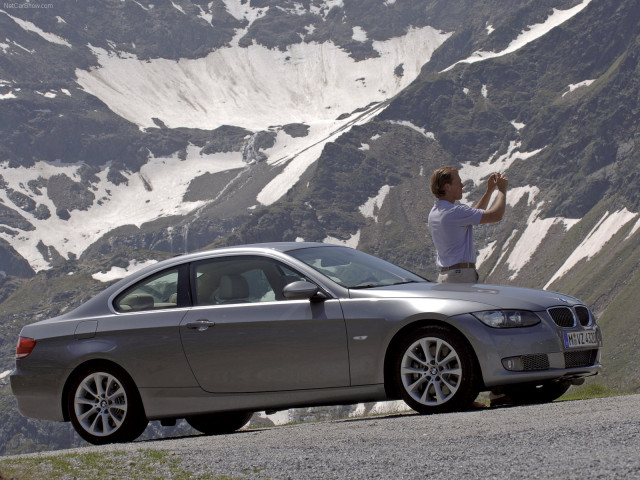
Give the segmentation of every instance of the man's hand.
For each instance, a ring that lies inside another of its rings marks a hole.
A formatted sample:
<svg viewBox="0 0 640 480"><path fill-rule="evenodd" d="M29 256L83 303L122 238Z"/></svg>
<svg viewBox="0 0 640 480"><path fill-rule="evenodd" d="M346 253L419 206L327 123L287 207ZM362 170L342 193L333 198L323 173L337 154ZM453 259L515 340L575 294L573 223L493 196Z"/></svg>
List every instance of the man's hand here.
<svg viewBox="0 0 640 480"><path fill-rule="evenodd" d="M501 174L499 173L494 173L489 176L487 186L487 192L491 192L490 193L494 191L497 185L498 178L499 178Z"/></svg>
<svg viewBox="0 0 640 480"><path fill-rule="evenodd" d="M492 175L492 177L495 176L495 180L497 187L500 192L505 193L508 187L508 178L502 174L501 173L497 173Z"/></svg>
<svg viewBox="0 0 640 480"><path fill-rule="evenodd" d="M489 223L494 223L500 221L504 215L506 207L506 193L508 186L508 178L501 173L498 172L490 175L487 186L487 191L476 207L484 210L480 224ZM491 208L487 209L488 201L492 193L497 186L500 193L497 195L496 199Z"/></svg>

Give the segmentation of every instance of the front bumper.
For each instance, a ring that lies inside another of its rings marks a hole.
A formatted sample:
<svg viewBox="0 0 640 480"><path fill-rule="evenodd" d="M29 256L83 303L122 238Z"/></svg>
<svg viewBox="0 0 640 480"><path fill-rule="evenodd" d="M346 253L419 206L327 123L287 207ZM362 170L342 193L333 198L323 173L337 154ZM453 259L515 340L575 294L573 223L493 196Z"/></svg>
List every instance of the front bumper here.
<svg viewBox="0 0 640 480"><path fill-rule="evenodd" d="M559 328L546 312L537 312L542 319L540 324L529 327L498 329L488 327L471 315L462 315L452 318L456 326L463 331L475 351L485 387L489 389L500 386L521 383L542 382L558 380L579 383L582 378L598 374L602 367L600 363L600 350L602 346L602 337L600 329L594 322L587 326L578 325L567 328ZM564 339L564 332L586 331L595 332L597 345L581 347L566 347Z"/></svg>

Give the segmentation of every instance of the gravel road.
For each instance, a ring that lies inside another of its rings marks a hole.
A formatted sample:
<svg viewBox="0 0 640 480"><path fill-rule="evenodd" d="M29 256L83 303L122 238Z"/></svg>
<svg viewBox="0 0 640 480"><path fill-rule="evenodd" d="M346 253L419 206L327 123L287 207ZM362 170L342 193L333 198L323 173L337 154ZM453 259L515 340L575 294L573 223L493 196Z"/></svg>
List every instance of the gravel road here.
<svg viewBox="0 0 640 480"><path fill-rule="evenodd" d="M76 452L123 450L159 449L168 452L196 477L228 475L239 479L479 479L553 478L558 479L640 479L640 395L562 402L544 405L487 409L461 413L421 416L410 413L381 417L268 428L215 437L195 436L176 439L136 442L126 445L75 449Z"/></svg>

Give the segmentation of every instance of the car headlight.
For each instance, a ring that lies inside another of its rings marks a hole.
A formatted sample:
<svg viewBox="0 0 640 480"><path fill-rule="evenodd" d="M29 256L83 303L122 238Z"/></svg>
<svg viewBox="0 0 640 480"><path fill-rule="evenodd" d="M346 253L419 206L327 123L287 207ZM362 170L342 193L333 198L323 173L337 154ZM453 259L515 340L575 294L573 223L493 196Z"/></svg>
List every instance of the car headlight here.
<svg viewBox="0 0 640 480"><path fill-rule="evenodd" d="M509 310L493 310L491 311L475 312L471 314L474 316L486 325L493 328L512 328L533 326L537 324L541 321L537 314L529 311Z"/></svg>

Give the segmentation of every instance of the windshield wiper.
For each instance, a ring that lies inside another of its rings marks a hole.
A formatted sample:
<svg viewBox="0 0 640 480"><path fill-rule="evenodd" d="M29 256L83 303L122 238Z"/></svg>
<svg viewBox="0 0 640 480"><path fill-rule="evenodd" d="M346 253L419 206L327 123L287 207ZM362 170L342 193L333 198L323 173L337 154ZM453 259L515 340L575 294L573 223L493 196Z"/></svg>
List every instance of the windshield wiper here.
<svg viewBox="0 0 640 480"><path fill-rule="evenodd" d="M398 285L412 283L420 283L415 280L407 279L403 279L400 281L396 282L390 285Z"/></svg>
<svg viewBox="0 0 640 480"><path fill-rule="evenodd" d="M355 289L363 289L379 287L393 286L398 285L412 283L418 283L417 281L403 278L400 281L392 283L384 283L376 284L370 283L353 286L348 288Z"/></svg>
<svg viewBox="0 0 640 480"><path fill-rule="evenodd" d="M385 284L364 284L362 285L358 285L350 287L348 288L353 289L365 289L383 286L388 286Z"/></svg>

